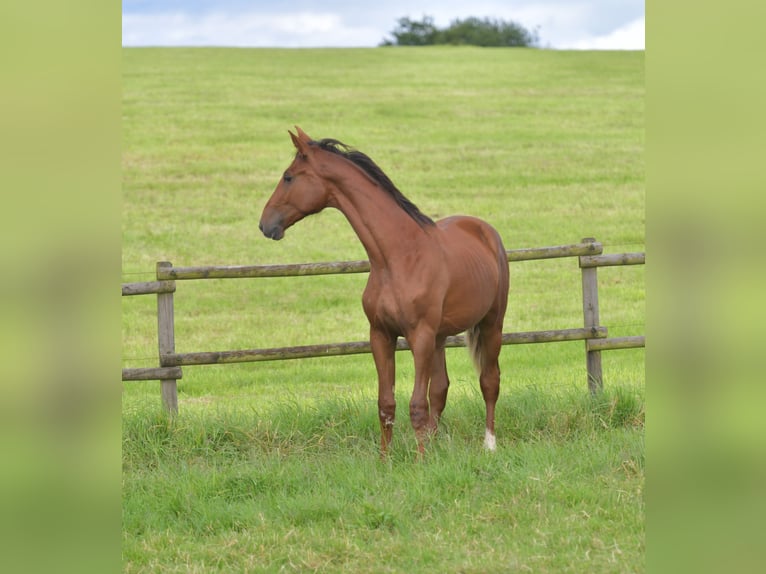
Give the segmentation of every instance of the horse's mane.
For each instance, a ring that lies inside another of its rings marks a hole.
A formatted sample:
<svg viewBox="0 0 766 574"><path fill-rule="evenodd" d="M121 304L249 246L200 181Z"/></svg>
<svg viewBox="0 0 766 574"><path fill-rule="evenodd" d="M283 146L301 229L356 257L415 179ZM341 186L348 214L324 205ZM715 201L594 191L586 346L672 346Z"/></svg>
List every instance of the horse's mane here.
<svg viewBox="0 0 766 574"><path fill-rule="evenodd" d="M398 205L421 226L434 225L434 221L429 217L421 212L413 203L402 194L389 178L373 160L365 154L337 140L328 138L311 142L312 145L316 145L322 149L345 158L361 169L395 200Z"/></svg>

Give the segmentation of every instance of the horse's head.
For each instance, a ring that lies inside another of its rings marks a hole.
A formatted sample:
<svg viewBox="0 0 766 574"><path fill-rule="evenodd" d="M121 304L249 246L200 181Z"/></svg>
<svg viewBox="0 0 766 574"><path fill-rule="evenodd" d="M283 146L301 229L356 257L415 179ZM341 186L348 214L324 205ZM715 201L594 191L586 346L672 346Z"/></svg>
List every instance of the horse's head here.
<svg viewBox="0 0 766 574"><path fill-rule="evenodd" d="M265 236L275 240L281 239L284 235L285 230L308 215L319 212L328 205L328 193L325 181L319 177L313 168L311 138L296 125L297 135L289 132L297 151L295 158L286 170L272 195L265 206L260 219L259 228Z"/></svg>

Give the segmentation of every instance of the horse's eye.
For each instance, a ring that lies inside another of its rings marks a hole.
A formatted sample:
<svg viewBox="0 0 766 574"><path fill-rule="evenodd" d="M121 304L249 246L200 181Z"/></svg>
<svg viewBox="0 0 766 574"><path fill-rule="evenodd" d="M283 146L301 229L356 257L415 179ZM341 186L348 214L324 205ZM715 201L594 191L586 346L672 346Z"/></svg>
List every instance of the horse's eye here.
<svg viewBox="0 0 766 574"><path fill-rule="evenodd" d="M285 173L283 176L283 178L284 182L289 183L293 180L293 176L288 174L289 173Z"/></svg>

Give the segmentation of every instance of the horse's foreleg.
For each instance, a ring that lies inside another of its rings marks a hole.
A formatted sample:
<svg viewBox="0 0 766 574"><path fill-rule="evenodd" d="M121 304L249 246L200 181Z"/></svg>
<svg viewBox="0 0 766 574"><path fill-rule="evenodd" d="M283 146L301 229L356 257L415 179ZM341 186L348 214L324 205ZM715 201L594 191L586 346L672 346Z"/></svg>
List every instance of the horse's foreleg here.
<svg viewBox="0 0 766 574"><path fill-rule="evenodd" d="M396 338L385 332L370 328L370 339L371 349L376 367L378 378L378 409L381 431L381 457L385 457L392 440L396 406L395 397L395 352Z"/></svg>
<svg viewBox="0 0 766 574"><path fill-rule="evenodd" d="M425 442L429 434L433 433L436 428L436 422L429 410L428 393L434 358L436 353L435 339L433 333L426 329L421 329L413 336L408 338L414 359L415 375L415 380L412 397L410 403L410 420L416 434L419 454L423 455L425 451Z"/></svg>
<svg viewBox="0 0 766 574"><path fill-rule="evenodd" d="M448 391L450 383L447 372L445 350L443 345L438 345L433 360L429 392L430 409L434 419L437 424L446 405Z"/></svg>

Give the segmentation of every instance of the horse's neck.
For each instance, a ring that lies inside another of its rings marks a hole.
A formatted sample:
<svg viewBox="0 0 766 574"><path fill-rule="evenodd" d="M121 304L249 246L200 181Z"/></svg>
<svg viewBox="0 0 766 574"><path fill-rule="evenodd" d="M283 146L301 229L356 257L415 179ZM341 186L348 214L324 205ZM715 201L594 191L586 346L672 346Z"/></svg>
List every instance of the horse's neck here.
<svg viewBox="0 0 766 574"><path fill-rule="evenodd" d="M414 241L422 240L425 235L422 228L403 210L389 194L372 181L363 173L355 171L336 178L336 191L334 204L346 217L365 248L372 267L388 266L398 251L412 248Z"/></svg>

